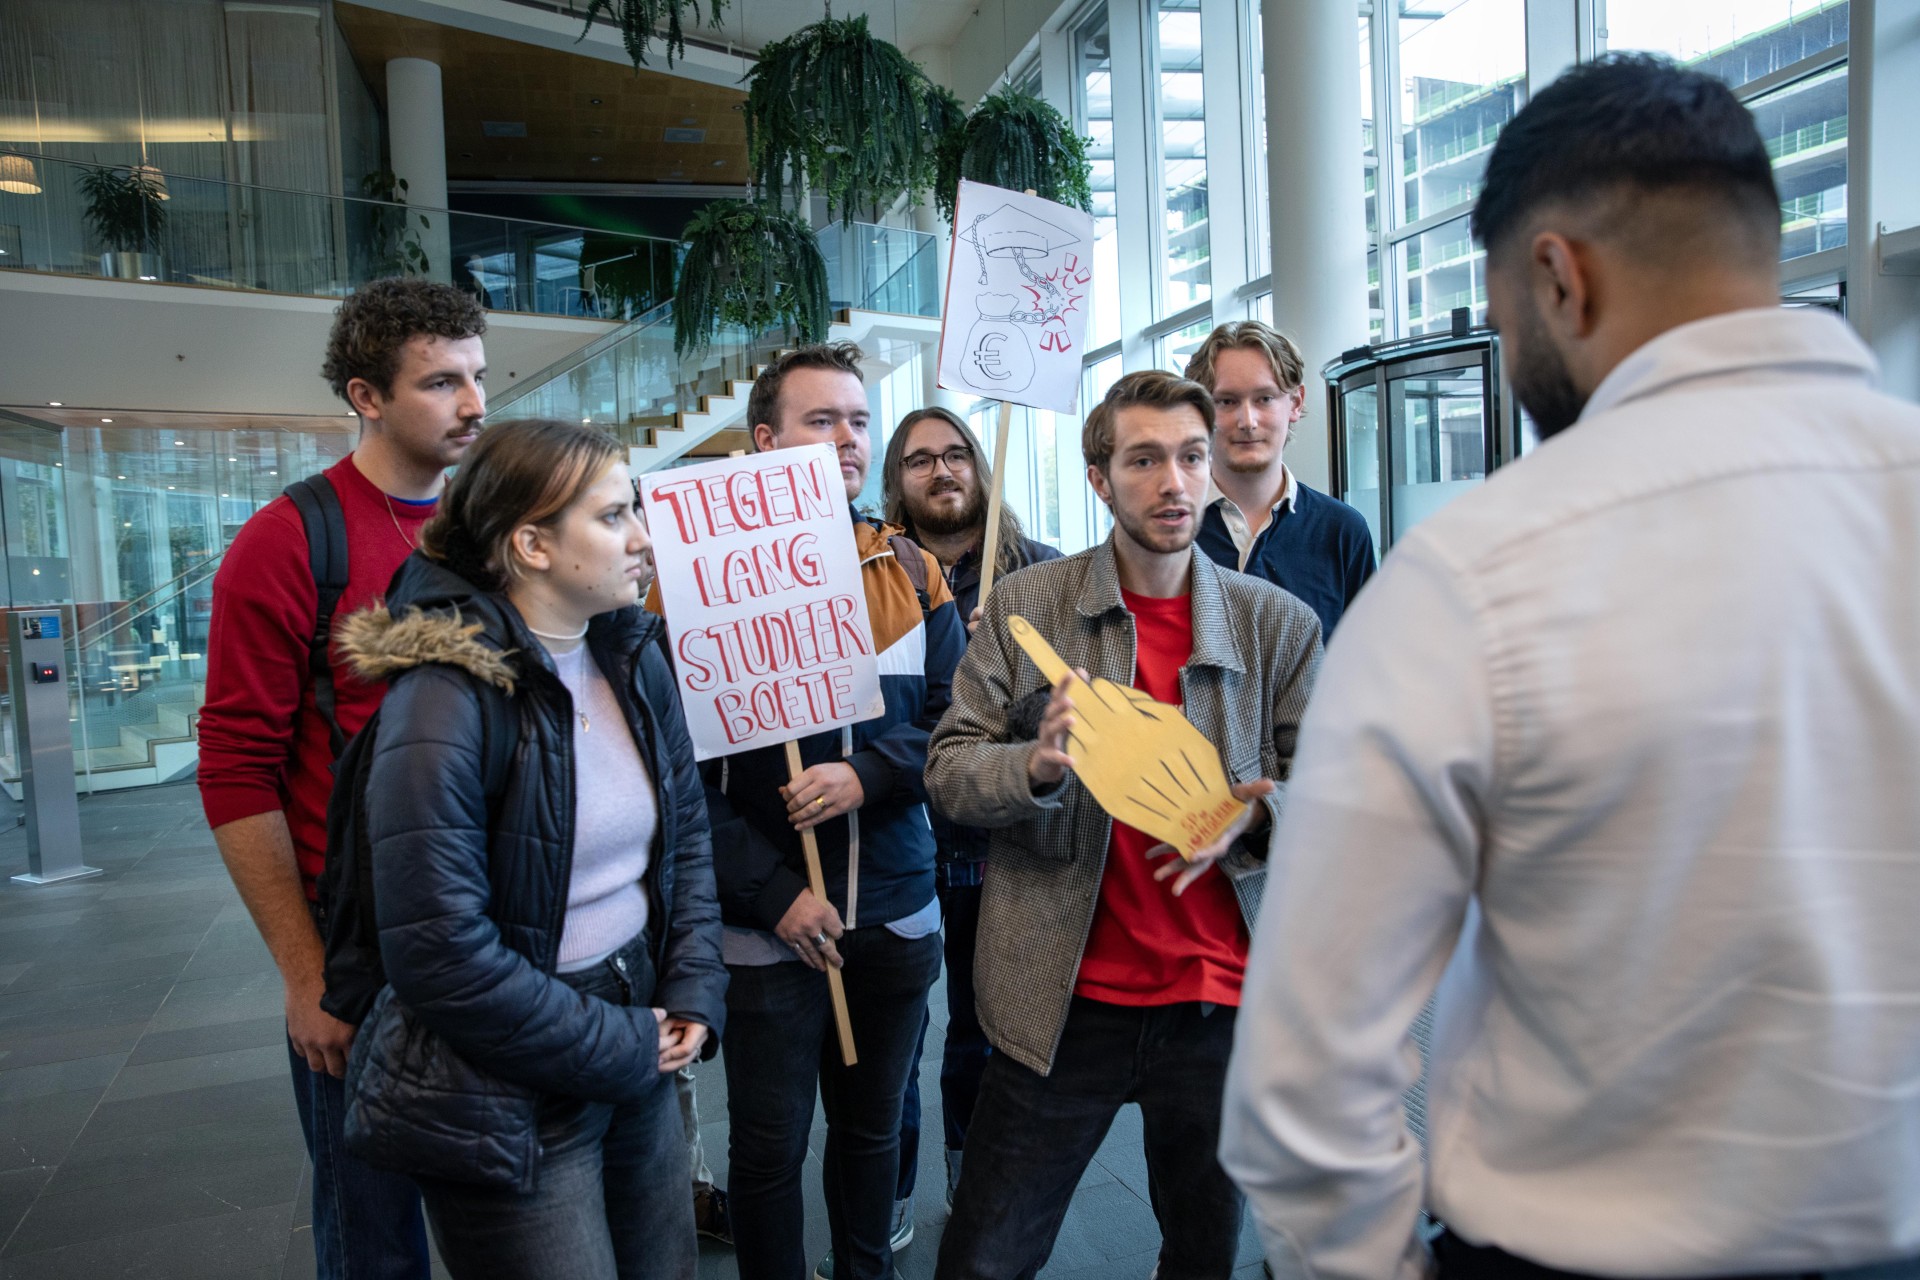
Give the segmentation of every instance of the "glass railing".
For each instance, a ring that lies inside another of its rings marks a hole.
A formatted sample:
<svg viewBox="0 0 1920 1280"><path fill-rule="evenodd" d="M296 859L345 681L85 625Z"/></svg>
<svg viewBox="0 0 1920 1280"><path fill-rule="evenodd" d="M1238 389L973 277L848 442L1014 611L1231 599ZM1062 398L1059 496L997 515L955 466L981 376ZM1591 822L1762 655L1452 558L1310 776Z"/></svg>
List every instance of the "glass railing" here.
<svg viewBox="0 0 1920 1280"><path fill-rule="evenodd" d="M0 266L48 272L335 298L370 280L396 274L417 274L455 283L495 310L628 321L669 299L683 246L675 240L234 183L152 171L143 191L132 171L0 150L27 162L32 179L10 181L0 193Z"/></svg>
<svg viewBox="0 0 1920 1280"><path fill-rule="evenodd" d="M929 317L939 316L942 301L938 289L938 239L930 233L858 222L846 227L835 221L816 233L826 262L833 309L855 308Z"/></svg>

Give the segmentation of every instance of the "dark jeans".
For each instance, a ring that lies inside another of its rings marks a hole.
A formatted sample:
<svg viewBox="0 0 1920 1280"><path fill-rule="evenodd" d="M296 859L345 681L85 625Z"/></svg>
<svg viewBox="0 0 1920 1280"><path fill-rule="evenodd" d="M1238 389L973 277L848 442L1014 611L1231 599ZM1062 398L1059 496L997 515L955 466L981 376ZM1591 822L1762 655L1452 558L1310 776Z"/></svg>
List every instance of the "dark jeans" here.
<svg viewBox="0 0 1920 1280"><path fill-rule="evenodd" d="M430 1259L419 1191L409 1177L370 1167L346 1151L343 1129L346 1106L343 1080L313 1070L288 1039L288 1051L297 1111L313 1172L311 1205L317 1280L429 1280ZM320 907L308 904L317 928L324 932Z"/></svg>
<svg viewBox="0 0 1920 1280"><path fill-rule="evenodd" d="M906 1077L942 952L937 934L907 941L876 925L848 931L838 942L858 1064L849 1069L841 1063L825 975L793 961L761 966L729 966L728 1021L724 1050L729 1112L729 1201L740 1280L805 1280L811 1273L803 1239L804 1215L801 1180L817 1086L828 1124L822 1177L838 1280L873 1280L893 1274L889 1244L892 1192L896 1182L900 1115Z"/></svg>
<svg viewBox="0 0 1920 1280"><path fill-rule="evenodd" d="M947 863L937 883L944 921L944 948L948 1020L940 1078L945 1147L949 1151L962 1151L991 1046L978 1022L973 983L974 959L982 893L977 865L960 864L961 873L973 883L947 884ZM920 1071L922 1050L930 1019L923 1019L920 1040L915 1049L902 1110L899 1169L895 1200L904 1200L914 1194L921 1124Z"/></svg>
<svg viewBox="0 0 1920 1280"><path fill-rule="evenodd" d="M1158 1280L1226 1280L1234 1270L1244 1199L1217 1161L1222 1096L1236 1010L1189 1003L1147 1008L1124 1007L1075 997L1049 1075L1043 1077L1001 1052L989 1058L966 1150L965 1169L938 1256L937 1280L992 1280L1033 1276L1047 1260L1077 1184L1122 1105L1137 1101L1143 1113L1145 1152L1162 1236Z"/></svg>
<svg viewBox="0 0 1920 1280"><path fill-rule="evenodd" d="M1546 1267L1509 1253L1495 1246L1474 1245L1445 1230L1433 1245L1441 1280L1594 1280L1590 1277ZM1820 1272L1778 1273L1763 1277L1747 1277L1742 1280L1920 1280L1920 1258Z"/></svg>
<svg viewBox="0 0 1920 1280"><path fill-rule="evenodd" d="M430 1263L420 1195L412 1179L364 1164L346 1151L343 1130L346 1105L343 1080L313 1071L289 1039L288 1050L298 1113L313 1171L312 1220L318 1280L428 1280Z"/></svg>
<svg viewBox="0 0 1920 1280"><path fill-rule="evenodd" d="M530 1193L422 1178L421 1188L443 1261L456 1280L690 1280L696 1273L697 1247L687 1171L687 1145L674 1081L649 1061L634 1066L652 1075L652 1086L641 1101L616 1105L554 1095L543 1100L540 1124L541 1161L535 1189ZM644 935L595 968L559 978L585 994L619 1004L646 1005L652 998L654 977Z"/></svg>

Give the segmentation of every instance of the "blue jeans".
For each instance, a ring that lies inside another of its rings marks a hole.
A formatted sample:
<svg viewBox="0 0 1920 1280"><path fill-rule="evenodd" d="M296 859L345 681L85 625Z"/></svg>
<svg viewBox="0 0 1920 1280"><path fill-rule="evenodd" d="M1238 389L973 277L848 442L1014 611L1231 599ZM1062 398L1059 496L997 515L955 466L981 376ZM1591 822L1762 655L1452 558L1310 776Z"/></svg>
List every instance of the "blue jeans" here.
<svg viewBox="0 0 1920 1280"><path fill-rule="evenodd" d="M940 1248L936 1280L1006 1280L1033 1277L1047 1259L1081 1176L1105 1137L1121 1105L1137 1101L1143 1114L1145 1151L1154 1208L1163 1235L1157 1273L1160 1280L1227 1280L1233 1272L1245 1199L1217 1161L1223 1088L1236 1014L1233 1008L1186 1003L1154 1007L1126 1007L1074 997L1049 1075L1043 1077L1001 1052L988 1061L966 1150L965 1168Z"/></svg>
<svg viewBox="0 0 1920 1280"><path fill-rule="evenodd" d="M312 1214L317 1280L429 1280L430 1264L420 1196L413 1181L403 1175L376 1169L347 1154L342 1130L346 1106L343 1081L323 1072L315 1073L289 1039L288 1048L297 1109L313 1171Z"/></svg>
<svg viewBox="0 0 1920 1280"><path fill-rule="evenodd" d="M688 1148L673 1076L660 1074L650 1060L634 1068L651 1074L653 1086L640 1101L615 1105L553 1095L542 1100L539 1137L542 1154L534 1191L527 1192L431 1179L419 1181L443 1262L457 1280L693 1280L698 1254L688 1176ZM611 959L583 973L562 975L559 979L591 998L638 1005L650 1003L655 982L644 934Z"/></svg>
<svg viewBox="0 0 1920 1280"><path fill-rule="evenodd" d="M937 891L942 905L948 1018L940 1077L945 1148L951 1152L962 1151L991 1046L977 1018L973 976L981 897L980 866L976 863L942 863L937 870ZM920 1042L916 1046L902 1109L899 1169L895 1200L907 1200L915 1190L921 1122L920 1066L929 1019L923 1019Z"/></svg>
<svg viewBox="0 0 1920 1280"><path fill-rule="evenodd" d="M804 1213L801 1181L817 1087L828 1124L822 1175L838 1280L873 1280L893 1274L889 1242L892 1192L896 1182L901 1105L907 1074L925 1015L926 996L938 974L942 948L937 934L908 941L876 925L848 931L838 942L858 1064L848 1069L840 1059L825 975L796 962L730 967L727 1034L722 1054L727 1074L729 1118L729 1203L740 1280L802 1280L812 1274L804 1245Z"/></svg>

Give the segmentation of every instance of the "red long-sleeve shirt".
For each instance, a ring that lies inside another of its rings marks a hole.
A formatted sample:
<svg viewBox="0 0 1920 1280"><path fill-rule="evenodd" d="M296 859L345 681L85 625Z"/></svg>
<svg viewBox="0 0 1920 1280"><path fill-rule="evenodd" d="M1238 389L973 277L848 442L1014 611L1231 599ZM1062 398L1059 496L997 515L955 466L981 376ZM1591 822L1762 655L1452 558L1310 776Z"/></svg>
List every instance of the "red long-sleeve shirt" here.
<svg viewBox="0 0 1920 1280"><path fill-rule="evenodd" d="M215 577L209 642L207 696L200 718L198 782L209 827L279 809L285 812L306 892L311 900L324 860L332 755L327 726L317 711L307 663L317 603L303 522L290 499L275 498L241 528ZM349 580L335 613L335 623L381 596L436 505L389 498L359 472L350 455L325 471L340 499L347 529ZM378 707L386 687L360 681L334 657L337 718L344 733L355 733Z"/></svg>

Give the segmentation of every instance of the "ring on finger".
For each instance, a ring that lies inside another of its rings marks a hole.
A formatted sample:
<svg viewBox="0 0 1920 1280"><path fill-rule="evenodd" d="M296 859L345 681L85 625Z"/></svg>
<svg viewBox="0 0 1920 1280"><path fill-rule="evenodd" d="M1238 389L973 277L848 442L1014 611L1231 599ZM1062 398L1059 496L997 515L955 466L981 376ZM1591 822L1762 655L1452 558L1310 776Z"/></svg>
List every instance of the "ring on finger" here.
<svg viewBox="0 0 1920 1280"><path fill-rule="evenodd" d="M812 940L815 948L824 950L828 943L828 939L824 932L816 934Z"/></svg>
<svg viewBox="0 0 1920 1280"><path fill-rule="evenodd" d="M823 796L816 798L815 804L824 809L828 803L827 799Z"/></svg>

